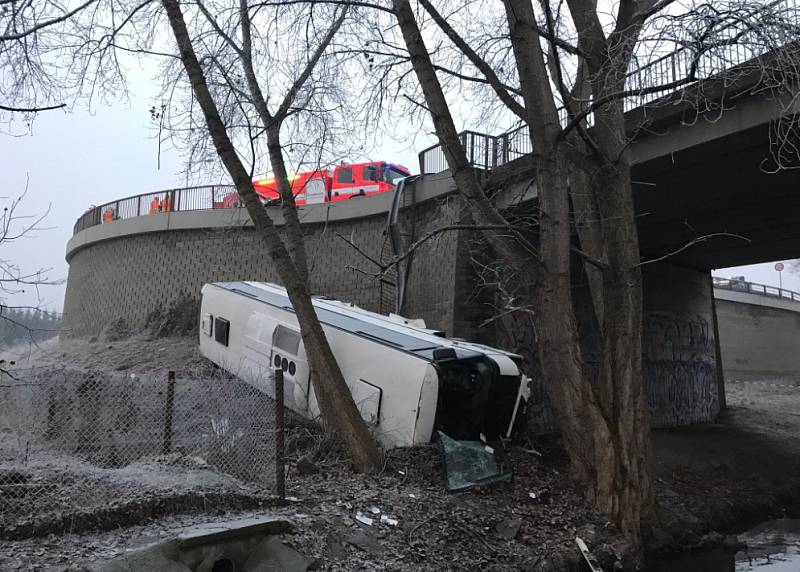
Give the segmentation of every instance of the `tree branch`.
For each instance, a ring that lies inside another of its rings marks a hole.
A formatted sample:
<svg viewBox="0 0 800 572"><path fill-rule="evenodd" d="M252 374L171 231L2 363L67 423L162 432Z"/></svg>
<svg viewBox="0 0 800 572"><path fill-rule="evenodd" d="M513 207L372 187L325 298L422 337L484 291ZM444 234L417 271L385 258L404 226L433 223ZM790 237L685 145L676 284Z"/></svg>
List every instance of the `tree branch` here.
<svg viewBox="0 0 800 572"><path fill-rule="evenodd" d="M364 7L380 11L391 14L395 14L393 10L384 6L372 3L353 0L313 0L313 4L332 4L349 7ZM284 0L286 1L266 2L262 2L251 4L251 7L282 7L296 5L308 5L310 0Z"/></svg>
<svg viewBox="0 0 800 572"><path fill-rule="evenodd" d="M98 0L88 0L74 9L60 16L40 23L35 25L30 28L14 34L10 34L0 35L0 42L19 40L47 27L63 22L69 19L97 1Z"/></svg>
<svg viewBox="0 0 800 572"><path fill-rule="evenodd" d="M319 44L303 70L286 94L283 100L275 114L276 119L284 117L293 103L298 93L308 79L336 34L341 27L347 15L349 7L345 6L337 18L329 29L326 35Z"/></svg>
<svg viewBox="0 0 800 572"><path fill-rule="evenodd" d="M47 111L64 108L68 104L63 103L58 105L39 107L16 107L8 106L0 104L0 110L4 111L13 112L29 112L33 113L38 112Z"/></svg>
<svg viewBox="0 0 800 572"><path fill-rule="evenodd" d="M501 101L516 115L523 121L527 121L527 114L524 107L515 99L511 96L490 65L474 51L470 45L456 32L435 8L429 0L419 0L423 6L440 28L456 46L484 76Z"/></svg>
<svg viewBox="0 0 800 572"><path fill-rule="evenodd" d="M737 238L746 242L752 242L749 238L737 234L725 232L718 233L713 233L696 238L681 247L658 258L641 261L637 266L642 266L662 261L672 257L698 244L706 242L712 238L725 237Z"/></svg>

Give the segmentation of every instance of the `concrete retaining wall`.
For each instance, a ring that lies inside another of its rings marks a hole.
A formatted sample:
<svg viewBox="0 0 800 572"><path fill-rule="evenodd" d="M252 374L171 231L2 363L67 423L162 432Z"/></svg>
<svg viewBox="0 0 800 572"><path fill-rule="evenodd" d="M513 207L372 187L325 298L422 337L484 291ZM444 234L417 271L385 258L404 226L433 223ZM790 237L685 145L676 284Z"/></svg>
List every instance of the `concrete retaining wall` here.
<svg viewBox="0 0 800 572"><path fill-rule="evenodd" d="M800 303L778 300L755 294L718 290L716 303L725 380L767 380L771 379L800 380Z"/></svg>
<svg viewBox="0 0 800 572"><path fill-rule="evenodd" d="M202 284L217 281L238 280L279 281L262 241L248 223L242 208L212 211L182 212L140 217L93 227L76 235L69 244L67 257L70 265L64 310L64 334L75 336L95 336L110 323L122 317L134 332L144 327L148 316L157 308L166 309L188 299L198 300ZM386 224L389 195L356 200L330 208L305 209L302 213L310 271L310 287L313 293L350 301L370 310L387 312L395 309L386 303L393 298L393 287L366 273L375 273L379 269L338 235L346 237L372 258L379 259L388 252ZM454 334L456 274L459 233L443 233L420 248L415 255L408 287L406 313L425 319L429 326ZM429 194L424 187L417 190L423 203L414 206L417 236L453 220L459 213L446 195Z"/></svg>

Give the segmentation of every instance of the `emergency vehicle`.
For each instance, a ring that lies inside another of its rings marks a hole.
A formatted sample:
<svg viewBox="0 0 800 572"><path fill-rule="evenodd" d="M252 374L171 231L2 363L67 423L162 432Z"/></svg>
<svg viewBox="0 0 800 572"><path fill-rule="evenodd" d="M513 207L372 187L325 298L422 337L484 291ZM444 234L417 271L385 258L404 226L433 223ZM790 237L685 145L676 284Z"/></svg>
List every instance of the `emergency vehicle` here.
<svg viewBox="0 0 800 572"><path fill-rule="evenodd" d="M524 425L530 380L521 372L519 355L482 345L444 337L443 333L425 328L423 323L394 315L384 316L343 302L315 297L312 302L333 353L360 412L384 447L423 445L430 442L437 429L455 439L508 438ZM311 373L297 319L285 289L274 284L254 282L207 283L202 289L199 352L217 365L269 395L274 395L274 370L284 371L284 401L287 407L310 419L318 418L320 412L311 381Z"/></svg>
<svg viewBox="0 0 800 572"><path fill-rule="evenodd" d="M395 189L400 179L410 176L409 170L401 165L382 161L338 165L333 169L323 169L289 175L289 180L297 205L311 204L343 200L383 193ZM254 189L266 204L280 204L280 197L274 177L254 180ZM223 198L223 208L239 206L239 197L235 192Z"/></svg>

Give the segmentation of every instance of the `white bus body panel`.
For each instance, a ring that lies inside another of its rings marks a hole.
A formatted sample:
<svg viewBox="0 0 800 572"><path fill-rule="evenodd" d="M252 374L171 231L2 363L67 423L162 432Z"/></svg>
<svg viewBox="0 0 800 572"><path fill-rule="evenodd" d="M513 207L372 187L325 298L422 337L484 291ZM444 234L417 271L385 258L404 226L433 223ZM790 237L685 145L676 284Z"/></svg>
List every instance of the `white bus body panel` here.
<svg viewBox="0 0 800 572"><path fill-rule="evenodd" d="M428 443L432 436L437 401L438 379L434 368L426 361L324 324L323 329L363 418L373 427L377 438L386 447L410 446ZM295 314L207 283L203 288L201 312L203 322L222 315L231 324L227 346L220 344L204 329L200 334L200 353L213 362L269 395L274 395L275 355L295 363L295 374L284 371L285 404L294 411L311 419L317 418L320 413L310 380L310 373L302 340L296 352L276 347L273 335L278 326L300 333Z"/></svg>
<svg viewBox="0 0 800 572"><path fill-rule="evenodd" d="M450 348L464 357L453 358L458 362L477 356L492 362L501 377L520 380L511 393L512 411L508 410L502 436L510 435L517 410L528 397L528 379L522 375L515 361L521 358L515 354L478 344L444 338L441 333L415 325L416 321L379 315L339 301L314 298L313 303L318 315L325 314L329 323L321 318L321 324L347 385L362 416L384 447L410 446L430 443L435 426L441 385L441 365L434 366L433 348ZM305 417L316 419L321 414L312 385L310 371L296 316L282 287L266 283L240 282L234 283L206 284L202 290L200 341L200 353L219 366L270 395L274 394L273 374L278 367L284 370L284 398L286 406ZM215 321L223 317L228 323L227 345L217 342ZM382 338L370 334L370 324L376 327L371 331L381 333ZM403 342L393 346L391 337Z"/></svg>

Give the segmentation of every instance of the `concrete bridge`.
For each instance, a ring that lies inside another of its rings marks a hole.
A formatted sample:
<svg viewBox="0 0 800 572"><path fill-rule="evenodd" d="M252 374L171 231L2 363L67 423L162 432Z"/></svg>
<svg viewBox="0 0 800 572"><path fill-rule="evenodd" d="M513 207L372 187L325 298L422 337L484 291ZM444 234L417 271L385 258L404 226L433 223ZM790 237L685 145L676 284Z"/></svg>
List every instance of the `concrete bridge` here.
<svg viewBox="0 0 800 572"><path fill-rule="evenodd" d="M723 360L735 352L722 353L710 268L800 257L800 226L796 223L800 197L797 172L771 174L764 164L771 158L771 126L800 110L785 94L760 92L755 74L770 56L759 59L752 74L738 73L735 84L707 82L702 93L712 104L709 114L698 114L689 89L631 109L627 117L638 133L631 147L635 160L635 201L640 223L641 250L643 259L670 258L644 266L644 369L655 426L671 426L713 420L724 403ZM123 319L135 331L173 307L191 307L205 282L243 279L279 281L243 210L217 208L230 186L169 190L173 212L146 215L150 200L165 193L147 194L112 202L118 219L101 225L105 204L80 218L66 250L70 268L65 305L64 330L71 336L95 336L114 320ZM346 300L376 311L395 311L397 275L375 276L377 269L368 259L386 261L393 255L386 227L396 224L407 241L461 218L461 204L450 177L433 147L420 154L423 176L407 186L394 210L390 194L300 208L311 269L310 286L313 291ZM407 277L403 311L453 335L499 345L523 354L529 372L536 380L530 418L533 429L553 430L554 424L537 365L533 322L528 314L496 316L494 292L479 288L471 253L475 232L454 230L428 242L415 253ZM487 183L498 189L497 200L511 208L536 200L536 176L526 155L524 131L493 137L468 132L462 136L476 164L487 169ZM581 333L591 365L598 337L589 319ZM574 298L588 309L588 291L577 283ZM696 241L723 232L727 238ZM272 218L282 225L277 208Z"/></svg>
<svg viewBox="0 0 800 572"><path fill-rule="evenodd" d="M763 92L764 75L772 65L772 57L768 55L741 63L731 75L705 81L701 90L668 94L644 107L632 107L626 114L634 167L632 175L635 205L639 219L640 245L643 259L656 259L671 253L671 262L705 270L797 257L800 250L800 228L793 214L800 212L800 193L797 188L800 159L800 99L797 95L800 85L787 85L785 89ZM461 138L474 165L489 169L487 185L504 189L499 200L509 206L535 200L537 194L535 172L528 155L531 146L526 127L494 136L465 131ZM441 172L448 167L438 144L419 153L422 173ZM800 43L786 48L800 61ZM778 170L775 157L779 159L792 169ZM697 110L702 106L710 107L704 113ZM714 240L697 240L712 235Z"/></svg>

